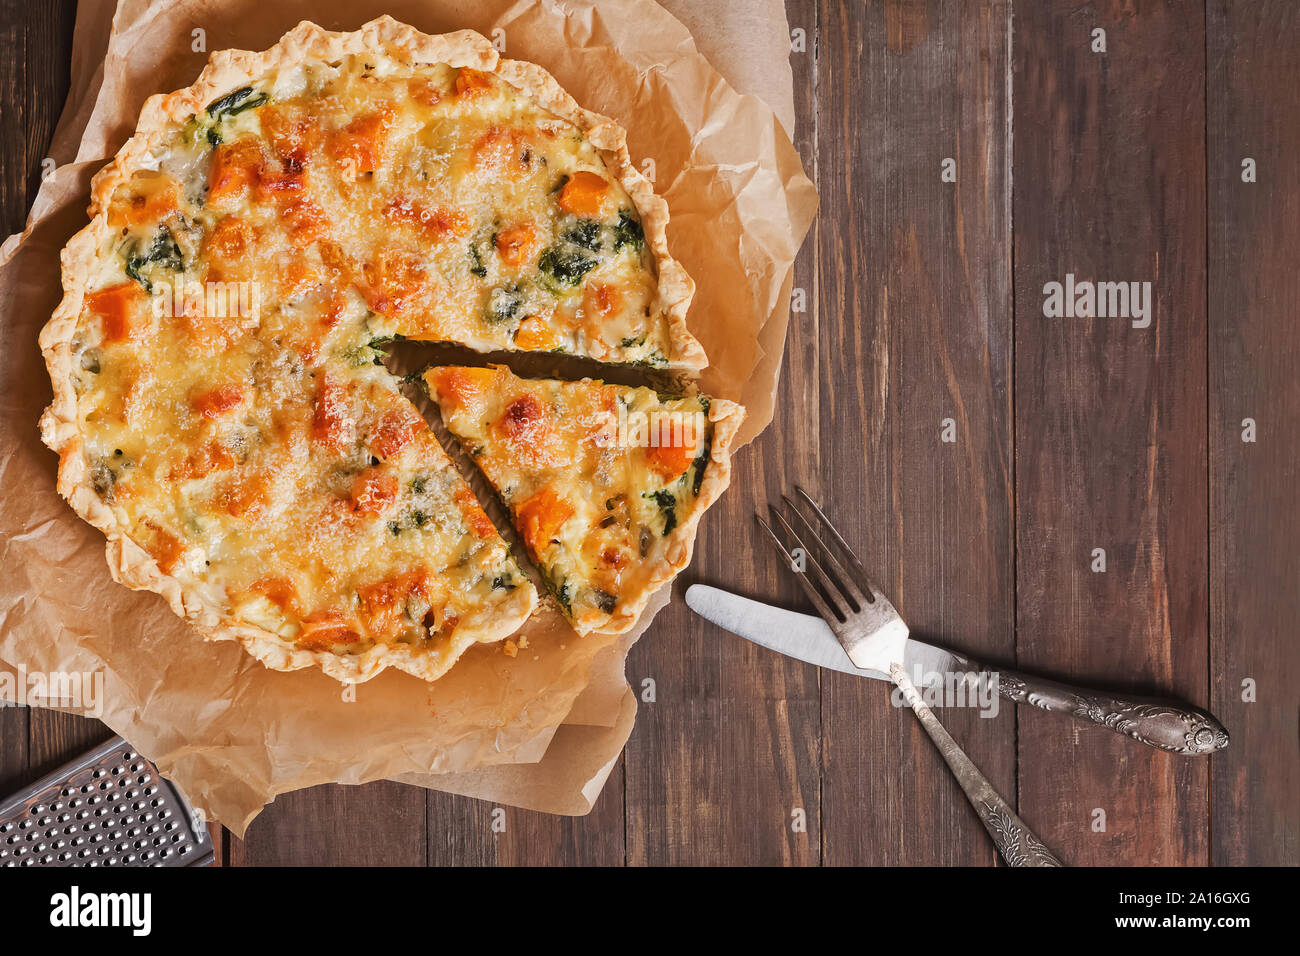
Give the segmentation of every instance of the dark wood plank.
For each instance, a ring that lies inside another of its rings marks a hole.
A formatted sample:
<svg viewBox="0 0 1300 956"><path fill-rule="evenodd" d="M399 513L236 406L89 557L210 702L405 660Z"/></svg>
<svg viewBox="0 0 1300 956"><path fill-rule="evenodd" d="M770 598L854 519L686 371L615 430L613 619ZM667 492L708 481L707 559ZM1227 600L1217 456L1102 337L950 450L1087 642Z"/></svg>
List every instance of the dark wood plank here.
<svg viewBox="0 0 1300 956"><path fill-rule="evenodd" d="M704 522L693 564L676 586L677 595L630 654L627 675L636 690L647 677L655 681L657 702L642 703L626 753L627 857L630 865L709 864L816 864L820 858L819 797L820 702L817 670L758 649L696 617L679 597L688 584L700 581L749 590L756 596L793 603L797 591L754 533L753 511L797 480L808 484L815 475L819 428L816 279L813 243L808 243L795 266L794 287L803 290L806 311L792 315L775 419L767 431L735 460L732 487ZM816 179L817 8L813 0L788 0L789 25L805 30L807 50L792 54L796 111L795 143L810 178ZM802 811L803 830L792 829L794 811Z"/></svg>
<svg viewBox="0 0 1300 956"><path fill-rule="evenodd" d="M23 0L0 0L0 195L0 236L20 231L40 182L41 166L68 89L72 34L75 15L75 0L62 0L32 4Z"/></svg>
<svg viewBox="0 0 1300 956"><path fill-rule="evenodd" d="M583 817L556 816L507 807L497 807L488 802L432 791L427 794L428 820L428 863L432 866L483 866L487 865L532 866L622 866L625 860L622 767L615 766L591 813ZM503 832L494 828L498 815L504 826Z"/></svg>
<svg viewBox="0 0 1300 956"><path fill-rule="evenodd" d="M1233 735L1229 750L1213 762L1213 862L1221 865L1297 865L1300 861L1300 752L1295 740L1300 661L1293 629L1300 616L1300 511L1295 494L1300 477L1300 378L1295 373L1300 364L1300 276L1295 261L1300 242L1300 84L1300 8L1295 3L1212 0L1208 10L1209 326L1210 345L1211 631L1214 709ZM1255 159L1256 182L1244 183L1242 161ZM1243 442L1243 420L1256 421L1256 442ZM1255 702L1242 700L1246 680L1254 681Z"/></svg>
<svg viewBox="0 0 1300 956"><path fill-rule="evenodd" d="M1016 4L1014 155L1018 657L1024 668L1208 703L1205 279L1204 24L1200 6L1162 1L1121 7L1059 0ZM1159 753L1103 730L1086 728L1025 707L1019 717L1019 807L1024 818L1068 864L1203 864L1208 861L1209 763ZM1122 318L1045 318L1044 284L1067 276L1094 281L1151 280L1155 314L1150 328L1138 329ZM1091 30L1105 29L1107 53L1093 53ZM1090 570L1094 547L1106 551L1106 573ZM1095 810L1105 811L1105 833L1092 830Z"/></svg>
<svg viewBox="0 0 1300 956"><path fill-rule="evenodd" d="M26 707L0 706L0 795L9 794L36 778L28 771L28 733L29 711Z"/></svg>
<svg viewBox="0 0 1300 956"><path fill-rule="evenodd" d="M425 793L419 788L386 780L358 786L329 785L282 794L251 823L242 841L228 836L229 863L234 866L267 865L422 865L426 862Z"/></svg>
<svg viewBox="0 0 1300 956"><path fill-rule="evenodd" d="M29 713L29 732L27 762L27 771L30 779L36 779L113 736L113 732L99 720L40 708L32 708Z"/></svg>
<svg viewBox="0 0 1300 956"><path fill-rule="evenodd" d="M1013 653L1012 626L1010 223L1008 205L1008 4L852 5L822 3L819 103L821 374L821 440L817 487L864 563L918 634L998 660ZM995 853L952 776L911 714L891 706L889 686L829 672L823 676L825 861L829 864L992 864ZM972 709L941 710L941 719L998 789L1014 794L1014 714L1010 707L985 720ZM956 160L956 183L942 181L942 163ZM952 419L956 442L941 441L944 419Z"/></svg>

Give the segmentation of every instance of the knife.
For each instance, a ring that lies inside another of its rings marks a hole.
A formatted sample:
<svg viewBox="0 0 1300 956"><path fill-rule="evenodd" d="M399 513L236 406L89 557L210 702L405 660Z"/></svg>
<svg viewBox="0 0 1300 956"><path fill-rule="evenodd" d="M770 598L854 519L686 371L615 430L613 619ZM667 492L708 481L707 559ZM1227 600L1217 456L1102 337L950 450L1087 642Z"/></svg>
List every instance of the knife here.
<svg viewBox="0 0 1300 956"><path fill-rule="evenodd" d="M996 689L1001 697L1102 726L1160 750L1187 756L1214 753L1227 747L1230 738L1221 723L1209 713L1178 702L1116 694L1053 681L1003 667L992 668L938 646L907 637L903 650L903 666L918 687L945 687L950 681L983 682ZM755 644L802 661L848 674L890 682L890 677L882 672L857 668L822 618L782 609L710 586L695 584L686 590L685 601L696 613L720 627Z"/></svg>

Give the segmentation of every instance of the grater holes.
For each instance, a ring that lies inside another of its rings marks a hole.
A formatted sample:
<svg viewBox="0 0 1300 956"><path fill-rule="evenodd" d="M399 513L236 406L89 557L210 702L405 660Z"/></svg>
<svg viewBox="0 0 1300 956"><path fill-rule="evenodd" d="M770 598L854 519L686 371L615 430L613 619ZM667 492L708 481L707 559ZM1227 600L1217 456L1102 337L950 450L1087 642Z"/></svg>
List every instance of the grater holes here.
<svg viewBox="0 0 1300 956"><path fill-rule="evenodd" d="M194 843L192 833L180 824L182 817L155 766L118 740L116 748L93 755L99 763L84 764L62 781L38 793L29 794L31 801L12 818L0 820L0 866L63 865L182 865L193 861L197 854L192 849L207 851L203 842Z"/></svg>

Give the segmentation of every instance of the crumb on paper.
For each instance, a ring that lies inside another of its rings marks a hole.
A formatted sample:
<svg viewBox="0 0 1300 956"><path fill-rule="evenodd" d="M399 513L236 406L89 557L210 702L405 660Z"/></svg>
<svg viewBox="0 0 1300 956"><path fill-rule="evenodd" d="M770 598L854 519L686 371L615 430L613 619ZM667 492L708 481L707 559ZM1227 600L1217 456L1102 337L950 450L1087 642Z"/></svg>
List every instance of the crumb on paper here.
<svg viewBox="0 0 1300 956"><path fill-rule="evenodd" d="M508 639L503 642L503 653L507 656L513 658L517 657L519 646L512 640Z"/></svg>

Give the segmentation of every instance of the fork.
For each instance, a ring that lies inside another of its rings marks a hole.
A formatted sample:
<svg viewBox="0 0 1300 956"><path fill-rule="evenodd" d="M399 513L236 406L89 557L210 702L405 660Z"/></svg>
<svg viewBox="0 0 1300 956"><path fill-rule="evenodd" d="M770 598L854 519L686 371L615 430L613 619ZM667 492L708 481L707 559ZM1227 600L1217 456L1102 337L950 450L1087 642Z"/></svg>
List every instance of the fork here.
<svg viewBox="0 0 1300 956"><path fill-rule="evenodd" d="M801 586L857 668L885 672L897 686L957 780L1005 862L1012 867L1030 866L1061 867L1061 861L1037 838L958 745L920 695L903 666L903 651L910 631L900 615L867 574L851 548L815 501L798 485L795 493L810 507L820 528L838 545L839 556L831 549L794 501L784 494L780 496L788 512L824 558L832 571L825 570L781 510L769 503L768 510L775 523L779 524L795 551L791 551L760 513L756 518L795 575Z"/></svg>

